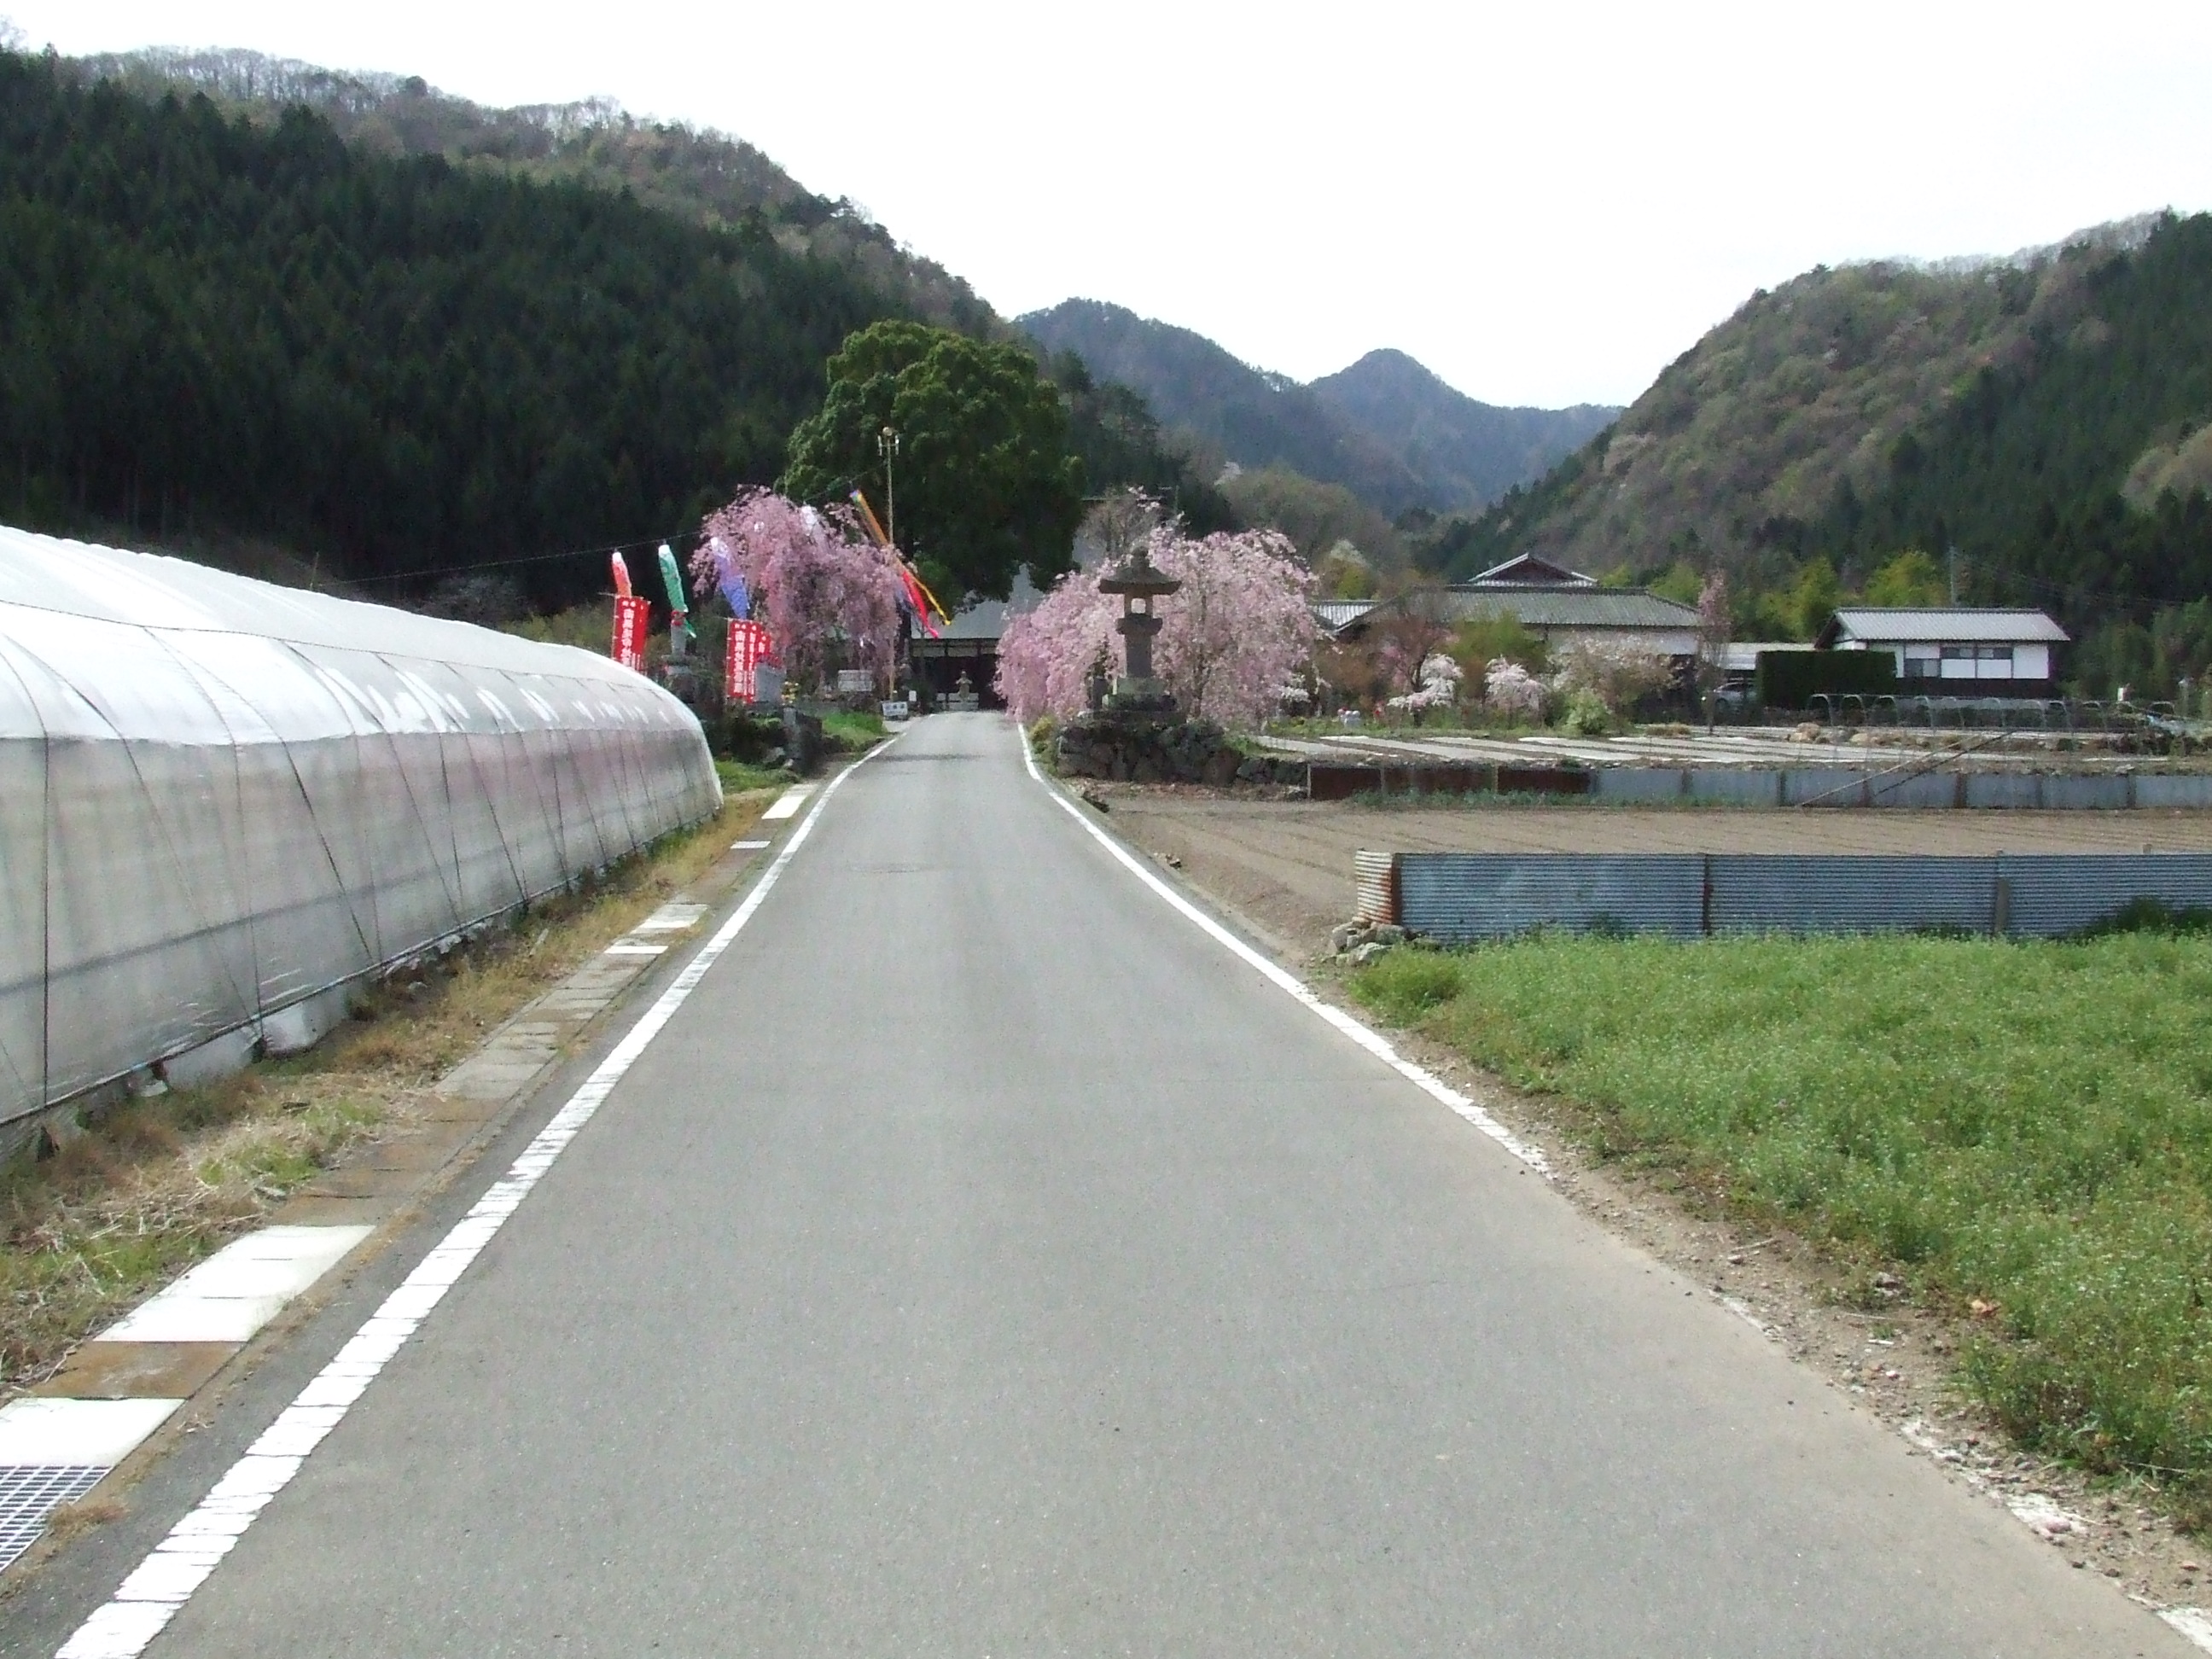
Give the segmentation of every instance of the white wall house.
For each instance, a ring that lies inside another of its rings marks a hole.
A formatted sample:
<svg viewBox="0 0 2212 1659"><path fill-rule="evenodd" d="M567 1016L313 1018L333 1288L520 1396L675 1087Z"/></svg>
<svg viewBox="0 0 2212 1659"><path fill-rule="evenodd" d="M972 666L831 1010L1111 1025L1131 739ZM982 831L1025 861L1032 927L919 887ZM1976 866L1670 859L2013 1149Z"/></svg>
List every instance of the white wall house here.
<svg viewBox="0 0 2212 1659"><path fill-rule="evenodd" d="M2001 694L2008 683L2045 689L2054 677L2053 647L2068 642L2068 635L2044 612L2030 609L2003 609L1848 607L1837 610L1815 641L1823 649L1888 651L1895 659L1899 678L1907 688L1954 694Z"/></svg>

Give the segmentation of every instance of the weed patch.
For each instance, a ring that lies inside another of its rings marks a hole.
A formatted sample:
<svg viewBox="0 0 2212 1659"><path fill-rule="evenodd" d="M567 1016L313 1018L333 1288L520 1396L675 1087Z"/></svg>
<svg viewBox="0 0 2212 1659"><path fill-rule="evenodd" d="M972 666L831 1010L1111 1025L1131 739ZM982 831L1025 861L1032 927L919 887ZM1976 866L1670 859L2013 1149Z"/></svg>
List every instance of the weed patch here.
<svg viewBox="0 0 2212 1659"><path fill-rule="evenodd" d="M2186 930L2119 932L2068 943L1926 937L1718 939L1691 943L1545 936L1454 953L1392 951L1352 981L1353 995L1385 1018L1441 1038L1522 1088L1574 1102L1594 1150L1676 1167L1749 1218L1784 1222L1860 1276L1890 1269L1920 1298L1969 1324L1960 1377L2025 1443L2096 1470L2154 1476L2212 1517L2212 939Z"/></svg>
<svg viewBox="0 0 2212 1659"><path fill-rule="evenodd" d="M787 767L769 768L732 760L717 759L714 763L726 797L786 788L796 780L796 775Z"/></svg>
<svg viewBox="0 0 2212 1659"><path fill-rule="evenodd" d="M0 1392L38 1380L76 1343L248 1225L349 1146L370 1135L388 1114L376 1105L337 1096L289 1109L264 1077L250 1072L208 1089L150 1100L111 1115L43 1164L15 1166L0 1184L0 1217L6 1227L0 1255Z"/></svg>

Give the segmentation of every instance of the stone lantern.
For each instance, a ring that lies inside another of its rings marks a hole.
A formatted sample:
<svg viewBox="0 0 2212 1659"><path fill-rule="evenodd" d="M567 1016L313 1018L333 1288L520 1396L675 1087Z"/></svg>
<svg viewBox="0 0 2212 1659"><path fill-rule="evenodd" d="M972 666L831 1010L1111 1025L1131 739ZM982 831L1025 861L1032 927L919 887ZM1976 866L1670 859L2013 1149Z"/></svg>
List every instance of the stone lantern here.
<svg viewBox="0 0 2212 1659"><path fill-rule="evenodd" d="M1148 547L1140 542L1133 560L1103 576L1097 584L1100 592L1121 595L1125 611L1115 627L1125 641L1126 672L1111 700L1115 707L1164 711L1173 709L1173 700L1153 674L1152 644L1164 624L1153 608L1155 599L1179 591L1182 582L1158 570L1150 561Z"/></svg>

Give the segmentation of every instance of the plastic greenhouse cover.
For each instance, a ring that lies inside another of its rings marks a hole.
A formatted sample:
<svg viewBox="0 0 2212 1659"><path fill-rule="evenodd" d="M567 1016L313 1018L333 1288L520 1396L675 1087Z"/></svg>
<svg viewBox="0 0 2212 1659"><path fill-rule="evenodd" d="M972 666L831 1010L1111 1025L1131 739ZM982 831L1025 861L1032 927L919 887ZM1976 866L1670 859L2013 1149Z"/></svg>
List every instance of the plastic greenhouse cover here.
<svg viewBox="0 0 2212 1659"><path fill-rule="evenodd" d="M665 691L604 656L392 609L264 583L177 560L0 529L0 1124L234 1031L252 1030L278 1010L433 946L718 809L721 793L696 718Z"/></svg>

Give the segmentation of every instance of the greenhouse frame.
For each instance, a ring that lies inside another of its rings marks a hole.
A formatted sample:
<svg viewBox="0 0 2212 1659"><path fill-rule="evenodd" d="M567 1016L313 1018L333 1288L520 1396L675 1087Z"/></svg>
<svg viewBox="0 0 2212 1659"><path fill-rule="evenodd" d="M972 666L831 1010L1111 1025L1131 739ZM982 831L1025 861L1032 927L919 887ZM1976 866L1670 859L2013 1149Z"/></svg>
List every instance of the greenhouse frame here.
<svg viewBox="0 0 2212 1659"><path fill-rule="evenodd" d="M698 720L678 700L633 672L592 653L239 576L177 559L74 543L0 527L0 1147L18 1144L48 1109L120 1085L192 1081L269 1051L303 1048L343 1015L350 987L441 948L720 808L721 791Z"/></svg>

